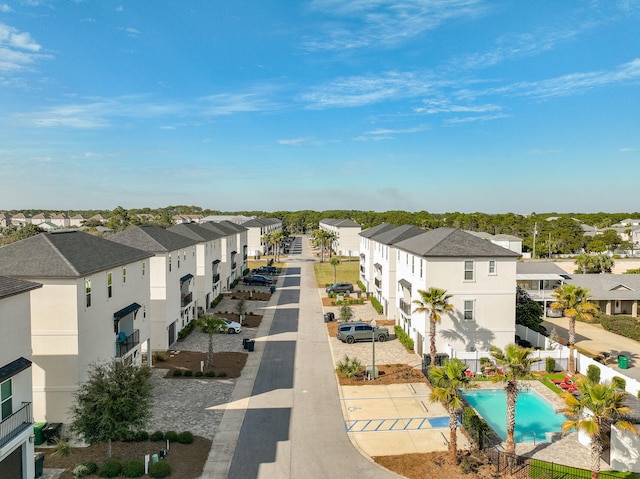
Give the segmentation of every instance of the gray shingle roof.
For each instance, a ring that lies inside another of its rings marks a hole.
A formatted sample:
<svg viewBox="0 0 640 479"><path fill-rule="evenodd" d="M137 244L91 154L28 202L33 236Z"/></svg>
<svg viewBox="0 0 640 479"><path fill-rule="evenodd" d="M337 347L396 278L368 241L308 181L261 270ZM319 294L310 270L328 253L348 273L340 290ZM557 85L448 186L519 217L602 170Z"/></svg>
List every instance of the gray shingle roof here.
<svg viewBox="0 0 640 479"><path fill-rule="evenodd" d="M230 230L237 232L241 232L246 231L249 229L244 226L240 225L227 220L224 220L219 222L219 224L226 227Z"/></svg>
<svg viewBox="0 0 640 479"><path fill-rule="evenodd" d="M168 228L169 231L185 236L199 242L209 241L218 239L223 236L221 233L205 228L198 224L194 223L182 223Z"/></svg>
<svg viewBox="0 0 640 479"><path fill-rule="evenodd" d="M153 256L147 252L76 230L63 231L42 233L0 248L0 274L21 278L75 278L138 261Z"/></svg>
<svg viewBox="0 0 640 479"><path fill-rule="evenodd" d="M206 222L200 224L203 228L207 228L216 232L226 237L226 236L235 235L236 231L231 229L227 226L218 222Z"/></svg>
<svg viewBox="0 0 640 479"><path fill-rule="evenodd" d="M439 228L434 230L424 232L403 241L398 242L394 245L398 248L423 257L508 257L519 258L520 254L492 243L459 229L449 228Z"/></svg>
<svg viewBox="0 0 640 479"><path fill-rule="evenodd" d="M555 263L552 261L521 261L517 263L517 268L516 270L517 274L555 274L563 276L567 276L567 272Z"/></svg>
<svg viewBox="0 0 640 479"><path fill-rule="evenodd" d="M186 248L195 245L198 241L157 226L146 225L144 226L133 226L108 238L109 240L115 242L153 253L174 251Z"/></svg>
<svg viewBox="0 0 640 479"><path fill-rule="evenodd" d="M418 235L425 233L425 230L414 225L405 225L381 232L371 237L371 239L379 243L388 245L392 245Z"/></svg>
<svg viewBox="0 0 640 479"><path fill-rule="evenodd" d="M340 219L330 218L326 218L322 220L321 219L320 223L328 224L333 226L340 227L361 227L361 225L354 221L350 219Z"/></svg>
<svg viewBox="0 0 640 479"><path fill-rule="evenodd" d="M640 274L571 274L567 282L584 288L588 288L594 300L635 300L640 299Z"/></svg>
<svg viewBox="0 0 640 479"><path fill-rule="evenodd" d="M395 225L384 222L375 226L362 231L359 235L366 238L371 238L377 234L396 228Z"/></svg>
<svg viewBox="0 0 640 479"><path fill-rule="evenodd" d="M0 299L11 296L30 291L38 288L43 286L38 283L33 282L5 276L0 276Z"/></svg>

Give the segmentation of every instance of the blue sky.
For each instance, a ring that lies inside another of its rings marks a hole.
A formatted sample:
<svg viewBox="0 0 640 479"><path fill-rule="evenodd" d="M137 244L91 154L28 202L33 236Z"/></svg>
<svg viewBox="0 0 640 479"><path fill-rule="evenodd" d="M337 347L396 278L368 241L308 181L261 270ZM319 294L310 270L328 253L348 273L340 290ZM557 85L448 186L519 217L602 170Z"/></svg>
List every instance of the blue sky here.
<svg viewBox="0 0 640 479"><path fill-rule="evenodd" d="M97 1L0 0L0 210L27 208L58 209L101 209L151 207L184 204L225 211L248 210L353 209L446 212L630 212L640 210L638 183L640 164L640 0L596 1L375 0Z"/></svg>

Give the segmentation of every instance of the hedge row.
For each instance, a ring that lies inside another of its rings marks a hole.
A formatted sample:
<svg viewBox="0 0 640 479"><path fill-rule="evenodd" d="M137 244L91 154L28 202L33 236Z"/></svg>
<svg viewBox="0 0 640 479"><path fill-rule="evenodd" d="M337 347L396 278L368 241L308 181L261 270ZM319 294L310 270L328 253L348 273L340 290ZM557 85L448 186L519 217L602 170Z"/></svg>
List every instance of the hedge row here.
<svg viewBox="0 0 640 479"><path fill-rule="evenodd" d="M613 333L629 338L640 341L640 324L637 319L629 316L619 315L613 316L603 315L600 316L600 322L604 329Z"/></svg>

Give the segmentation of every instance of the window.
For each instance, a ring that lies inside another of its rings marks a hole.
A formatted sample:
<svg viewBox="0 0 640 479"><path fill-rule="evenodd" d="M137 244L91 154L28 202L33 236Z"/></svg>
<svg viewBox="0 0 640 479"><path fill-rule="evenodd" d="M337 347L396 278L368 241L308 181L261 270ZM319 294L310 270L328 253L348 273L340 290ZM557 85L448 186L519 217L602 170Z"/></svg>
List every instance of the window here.
<svg viewBox="0 0 640 479"><path fill-rule="evenodd" d="M411 271L413 275L415 272L415 256L412 256L411 267Z"/></svg>
<svg viewBox="0 0 640 479"><path fill-rule="evenodd" d="M85 289L86 303L86 307L90 307L91 305L91 279L87 279L86 281L85 279Z"/></svg>
<svg viewBox="0 0 640 479"><path fill-rule="evenodd" d="M179 270L180 266L180 253L178 250L177 259L177 267Z"/></svg>
<svg viewBox="0 0 640 479"><path fill-rule="evenodd" d="M122 280L123 286L126 282L126 278L127 272L126 267L123 267L122 270Z"/></svg>
<svg viewBox="0 0 640 479"><path fill-rule="evenodd" d="M109 272L107 274L107 294L108 298L111 298L112 296L112 274L113 273Z"/></svg>
<svg viewBox="0 0 640 479"><path fill-rule="evenodd" d="M474 279L474 261L470 260L465 260L464 265L464 280L467 281L473 281Z"/></svg>
<svg viewBox="0 0 640 479"><path fill-rule="evenodd" d="M424 277L423 276L423 261L421 258L420 263L420 278Z"/></svg>
<svg viewBox="0 0 640 479"><path fill-rule="evenodd" d="M489 260L489 275L495 275L497 274L496 269L496 261L494 260Z"/></svg>
<svg viewBox="0 0 640 479"><path fill-rule="evenodd" d="M0 384L0 388L1 418L3 420L13 413L12 406L12 383L11 379L10 379Z"/></svg>
<svg viewBox="0 0 640 479"><path fill-rule="evenodd" d="M144 277L146 273L146 264L143 260L142 265L142 277Z"/></svg>
<svg viewBox="0 0 640 479"><path fill-rule="evenodd" d="M464 320L469 321L475 320L474 319L474 305L475 301L473 300L464 300Z"/></svg>
<svg viewBox="0 0 640 479"><path fill-rule="evenodd" d="M172 257L170 253L169 252L168 259L168 271L171 272L172 266Z"/></svg>

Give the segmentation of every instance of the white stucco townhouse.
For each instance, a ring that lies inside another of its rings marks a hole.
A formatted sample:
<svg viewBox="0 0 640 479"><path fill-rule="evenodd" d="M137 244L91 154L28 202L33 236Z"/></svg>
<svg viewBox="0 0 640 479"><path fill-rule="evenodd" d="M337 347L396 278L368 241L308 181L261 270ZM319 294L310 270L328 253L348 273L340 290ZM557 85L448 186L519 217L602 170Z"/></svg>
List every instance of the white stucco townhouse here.
<svg viewBox="0 0 640 479"><path fill-rule="evenodd" d="M244 226L227 220L217 222L219 226L224 228L231 233L235 232L235 245L233 248L232 253L234 250L236 254L232 254L232 268L233 270L235 265L235 270L238 274L233 278L242 276L247 267L248 257L248 230Z"/></svg>
<svg viewBox="0 0 640 479"><path fill-rule="evenodd" d="M342 219L326 218L319 221L319 229L330 232L335 235L335 239L332 245L332 249L340 256L355 256L359 253L360 241L361 225L350 219Z"/></svg>
<svg viewBox="0 0 640 479"><path fill-rule="evenodd" d="M38 283L0 276L0 350L0 478L30 479L35 477L34 458L34 436L31 346L30 292L42 286Z"/></svg>
<svg viewBox="0 0 640 479"><path fill-rule="evenodd" d="M88 379L88 371L92 363L118 359L135 364L142 364L142 353L150 348L150 322L148 316L150 297L149 253L76 230L41 233L0 248L0 274L41 283L42 287L31 292L31 331L33 371L33 413L36 421L66 423L70 421L69 412L79 385Z"/></svg>
<svg viewBox="0 0 640 479"><path fill-rule="evenodd" d="M256 259L258 259L268 253L270 247L264 240L264 235L278 231L282 231L282 221L277 218L254 218L242 223L243 227L247 228L247 235L248 255Z"/></svg>
<svg viewBox="0 0 640 479"><path fill-rule="evenodd" d="M108 238L110 241L136 248L147 252L153 255L150 260L151 346L152 351L166 351L178 338L179 332L192 321L197 319L196 284L197 265L196 252L196 241L187 237L156 226L147 225L143 226L133 226Z"/></svg>
<svg viewBox="0 0 640 479"><path fill-rule="evenodd" d="M220 273L221 289L222 293L229 291L231 284L237 279L242 277L244 263L238 258L238 245L240 241L238 238L239 234L236 229L232 229L222 222L206 222L199 225L205 228L209 229L222 235L221 240L221 254L222 262L219 268Z"/></svg>
<svg viewBox="0 0 640 479"><path fill-rule="evenodd" d="M399 325L414 339L416 351L420 357L429 350L429 321L426 313L414 313L415 307L414 300L420 299L419 291L435 287L446 290L452 297L449 301L454 307L453 311L443 314L437 329L436 344L438 351L454 350L459 351L487 351L492 345L501 348L514 341L515 330L516 265L519 254L458 229L450 228L437 228L396 243L396 288L400 313Z"/></svg>
<svg viewBox="0 0 640 479"><path fill-rule="evenodd" d="M182 235L196 241L196 261L197 265L196 274L197 304L205 313L210 308L214 299L221 293L220 268L222 260L221 244L222 240L222 234L209 229L203 228L200 225L193 223L173 225L167 230Z"/></svg>
<svg viewBox="0 0 640 479"><path fill-rule="evenodd" d="M367 292L373 293L374 277L374 249L377 244L374 238L377 234L397 228L395 225L384 222L369 229L360 232L360 238L359 279L365 287Z"/></svg>

